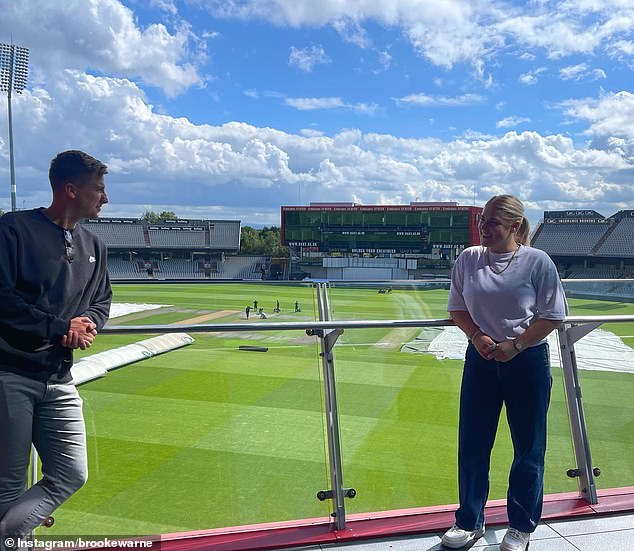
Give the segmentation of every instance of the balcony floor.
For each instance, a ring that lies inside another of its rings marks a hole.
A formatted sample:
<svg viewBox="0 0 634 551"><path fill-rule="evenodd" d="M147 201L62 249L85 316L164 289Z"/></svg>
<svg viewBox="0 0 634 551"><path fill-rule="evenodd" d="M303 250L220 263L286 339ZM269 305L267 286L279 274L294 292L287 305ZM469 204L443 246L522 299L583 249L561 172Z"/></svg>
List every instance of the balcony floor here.
<svg viewBox="0 0 634 551"><path fill-rule="evenodd" d="M246 551L276 550L299 551L441 551L441 535L453 522L456 505L367 513L347 514L346 528L334 530L332 524L321 519L310 519L164 535L161 538L161 551ZM598 503L590 505L576 493L545 495L542 521L531 538L530 551L634 551L634 486L619 488L598 490ZM473 551L497 551L507 528L506 500L491 500L486 505L487 531L472 547Z"/></svg>
<svg viewBox="0 0 634 551"><path fill-rule="evenodd" d="M634 550L634 514L618 514L616 515L568 520L554 520L541 523L531 538L529 551L621 551ZM293 548L296 551L437 551L445 550L440 543L441 532L419 536L410 536L368 540L362 542L341 544L330 544ZM484 536L470 549L474 551L497 551L507 528L503 526L487 528Z"/></svg>

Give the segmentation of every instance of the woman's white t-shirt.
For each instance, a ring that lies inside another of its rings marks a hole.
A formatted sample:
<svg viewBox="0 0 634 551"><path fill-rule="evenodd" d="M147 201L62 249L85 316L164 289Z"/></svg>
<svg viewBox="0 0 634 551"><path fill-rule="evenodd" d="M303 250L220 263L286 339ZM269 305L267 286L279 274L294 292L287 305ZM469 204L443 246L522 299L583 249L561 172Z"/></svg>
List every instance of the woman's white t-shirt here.
<svg viewBox="0 0 634 551"><path fill-rule="evenodd" d="M458 257L452 271L451 284L447 311L467 311L481 330L497 342L514 339L523 333L535 319L564 320L567 309L564 291L554 263L544 251L527 246L521 246L509 264L512 253L494 253L481 246L466 248Z"/></svg>

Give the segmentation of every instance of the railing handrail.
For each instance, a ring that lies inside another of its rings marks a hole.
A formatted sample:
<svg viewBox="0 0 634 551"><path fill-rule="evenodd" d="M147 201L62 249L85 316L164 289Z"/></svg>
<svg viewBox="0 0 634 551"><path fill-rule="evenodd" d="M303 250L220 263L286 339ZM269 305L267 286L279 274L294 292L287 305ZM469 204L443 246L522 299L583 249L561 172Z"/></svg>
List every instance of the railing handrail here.
<svg viewBox="0 0 634 551"><path fill-rule="evenodd" d="M406 320L358 320L295 322L238 323L220 324L164 325L106 326L101 330L101 334L140 334L164 332L194 332L192 333L235 331L257 331L322 329L327 330L337 329L370 328L418 327L452 326L456 324L450 319L408 319ZM634 322L634 315L620 315L592 316L567 316L563 322L572 324L589 323Z"/></svg>

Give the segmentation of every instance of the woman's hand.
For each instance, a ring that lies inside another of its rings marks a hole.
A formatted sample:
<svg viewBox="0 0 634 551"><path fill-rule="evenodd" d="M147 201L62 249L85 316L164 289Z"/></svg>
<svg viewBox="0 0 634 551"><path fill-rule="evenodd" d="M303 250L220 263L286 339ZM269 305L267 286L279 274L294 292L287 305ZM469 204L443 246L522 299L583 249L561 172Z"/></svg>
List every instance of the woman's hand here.
<svg viewBox="0 0 634 551"><path fill-rule="evenodd" d="M487 359L494 360L502 362L507 362L516 356L518 352L515 347L513 341L504 341L499 343L495 343L490 348Z"/></svg>
<svg viewBox="0 0 634 551"><path fill-rule="evenodd" d="M493 359L491 356L496 349L495 348L497 345L493 339L489 336L481 332L479 332L471 341L474 346L478 352L483 358L488 360Z"/></svg>
<svg viewBox="0 0 634 551"><path fill-rule="evenodd" d="M496 343L492 338L487 335L481 333L474 338L472 342L479 354L486 360L494 360L502 362L506 362L515 357L518 353L513 344L513 341L504 341L500 343Z"/></svg>

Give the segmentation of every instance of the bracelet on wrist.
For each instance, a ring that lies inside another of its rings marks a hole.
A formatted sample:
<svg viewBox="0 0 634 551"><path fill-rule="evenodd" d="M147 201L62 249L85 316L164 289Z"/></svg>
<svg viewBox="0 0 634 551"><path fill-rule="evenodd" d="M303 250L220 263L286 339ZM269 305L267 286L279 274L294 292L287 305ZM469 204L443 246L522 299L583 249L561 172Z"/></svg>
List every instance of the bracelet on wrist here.
<svg viewBox="0 0 634 551"><path fill-rule="evenodd" d="M479 334L483 333L482 332L478 327L472 334L468 336L468 340L471 341Z"/></svg>

